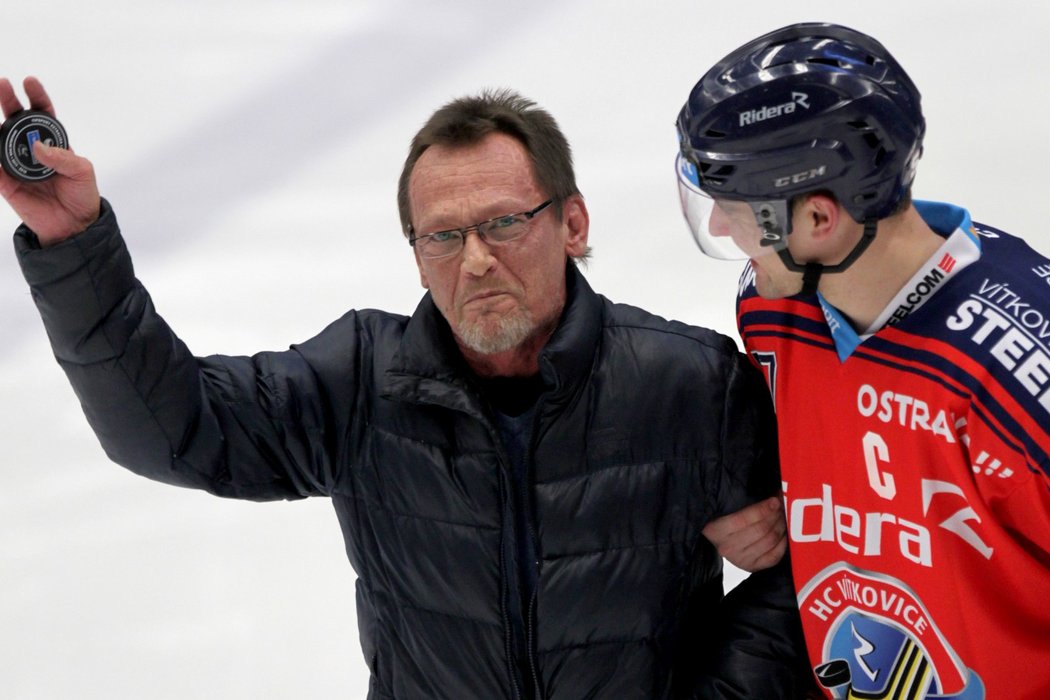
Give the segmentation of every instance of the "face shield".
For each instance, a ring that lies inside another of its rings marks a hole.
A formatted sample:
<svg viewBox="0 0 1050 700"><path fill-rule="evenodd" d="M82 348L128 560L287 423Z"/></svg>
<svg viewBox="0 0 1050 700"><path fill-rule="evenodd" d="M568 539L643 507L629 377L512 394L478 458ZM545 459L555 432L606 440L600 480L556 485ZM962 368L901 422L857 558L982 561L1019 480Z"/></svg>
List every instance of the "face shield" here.
<svg viewBox="0 0 1050 700"><path fill-rule="evenodd" d="M790 230L787 201L783 200L752 202L721 198L715 199L701 190L697 168L679 152L676 162L677 180L682 210L695 241L705 254L716 259L731 260L742 260L758 258L778 251L786 246L786 237Z"/></svg>

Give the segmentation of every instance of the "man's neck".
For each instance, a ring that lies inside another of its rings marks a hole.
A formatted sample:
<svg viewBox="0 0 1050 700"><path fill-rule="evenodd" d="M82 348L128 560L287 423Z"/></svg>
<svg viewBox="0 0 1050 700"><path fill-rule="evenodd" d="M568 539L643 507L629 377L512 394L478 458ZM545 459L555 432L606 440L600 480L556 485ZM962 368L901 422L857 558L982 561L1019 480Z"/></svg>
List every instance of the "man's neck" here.
<svg viewBox="0 0 1050 700"><path fill-rule="evenodd" d="M899 291L944 242L944 238L931 229L920 216L914 206L910 206L904 213L879 222L876 236L870 247L845 272L823 276L819 289L826 300L846 316L858 332L865 332Z"/></svg>
<svg viewBox="0 0 1050 700"><path fill-rule="evenodd" d="M545 385L539 374L528 377L509 377L479 378L478 383L482 393L497 412L510 417L518 417L525 414L536 405L538 399L545 389Z"/></svg>
<svg viewBox="0 0 1050 700"><path fill-rule="evenodd" d="M539 374L539 356L553 333L553 328L537 332L515 347L503 352L495 353L480 353L466 346L456 337L456 341L469 368L478 376L484 378L507 377L529 377Z"/></svg>

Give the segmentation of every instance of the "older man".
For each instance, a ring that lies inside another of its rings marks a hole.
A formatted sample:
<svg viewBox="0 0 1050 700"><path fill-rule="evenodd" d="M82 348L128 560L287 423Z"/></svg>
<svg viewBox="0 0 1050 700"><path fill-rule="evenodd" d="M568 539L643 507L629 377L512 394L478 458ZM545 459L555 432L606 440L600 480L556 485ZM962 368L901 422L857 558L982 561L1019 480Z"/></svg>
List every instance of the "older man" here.
<svg viewBox="0 0 1050 700"><path fill-rule="evenodd" d="M502 92L457 100L437 111L414 139L398 191L401 214L426 293L412 317L374 311L351 311L314 338L285 352L195 358L157 314L134 273L111 206L99 198L90 162L67 151L36 145L36 157L59 174L45 183L25 185L0 176L0 191L25 222L16 235L17 252L55 350L109 456L147 477L225 496L261 500L323 496L332 498L358 580L359 620L373 698L536 698L795 697L800 639L790 580L782 567L755 574L723 601L720 558L701 532L707 522L776 492L778 485L774 420L761 378L724 337L610 302L592 292L572 261L587 253L588 213L574 180L569 147L551 116L515 94ZM53 111L41 84L29 78L24 87L33 107ZM21 108L9 83L1 82L0 97L6 115Z"/></svg>

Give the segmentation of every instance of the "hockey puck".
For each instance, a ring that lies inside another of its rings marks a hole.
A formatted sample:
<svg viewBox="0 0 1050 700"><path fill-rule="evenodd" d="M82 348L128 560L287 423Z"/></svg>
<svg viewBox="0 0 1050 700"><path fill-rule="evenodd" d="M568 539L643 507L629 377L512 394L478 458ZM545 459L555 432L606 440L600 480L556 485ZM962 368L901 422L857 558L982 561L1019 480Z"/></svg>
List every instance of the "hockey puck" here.
<svg viewBox="0 0 1050 700"><path fill-rule="evenodd" d="M24 110L12 114L0 127L0 142L2 146L0 153L0 164L9 175L25 182L35 182L45 180L54 174L54 170L38 162L33 155L33 146L38 140L50 146L68 148L68 140L65 130L57 120L45 112L33 110Z"/></svg>
<svg viewBox="0 0 1050 700"><path fill-rule="evenodd" d="M842 659L835 659L814 668L814 671L820 684L825 688L833 688L848 683L851 679L851 674L848 662Z"/></svg>

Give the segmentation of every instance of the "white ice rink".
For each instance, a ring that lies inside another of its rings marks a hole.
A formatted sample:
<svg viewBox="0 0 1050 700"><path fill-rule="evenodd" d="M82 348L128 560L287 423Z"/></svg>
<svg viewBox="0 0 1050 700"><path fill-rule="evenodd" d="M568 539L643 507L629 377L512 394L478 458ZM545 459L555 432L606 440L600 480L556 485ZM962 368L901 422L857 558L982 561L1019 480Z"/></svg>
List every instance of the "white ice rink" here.
<svg viewBox="0 0 1050 700"><path fill-rule="evenodd" d="M673 318L714 327L735 337L731 311L738 266L702 258L680 218L673 173L674 119L694 80L718 57L757 34L797 20L834 20L874 34L902 61L922 91L929 132L915 190L918 198L950 200L969 207L975 218L1028 237L1041 250L1050 251L1047 214L1050 156L1047 6L1025 0L747 2L543 0L529 2L404 0L184 0L180 2L3 0L0 72L18 82L29 73L44 80L76 150L94 161L103 193L113 203L137 266L159 309L197 354L245 354L305 340L352 306L411 312L422 292L410 250L399 232L394 189L409 139L435 106L484 87L512 86L554 113L575 148L579 182L591 209L594 258L586 272L597 291ZM8 243L0 258L0 693L4 700L364 698L367 682L355 621L353 579L331 505L323 500L262 504L227 501L146 481L106 461L54 359ZM3 206L0 231L13 232L18 220Z"/></svg>

